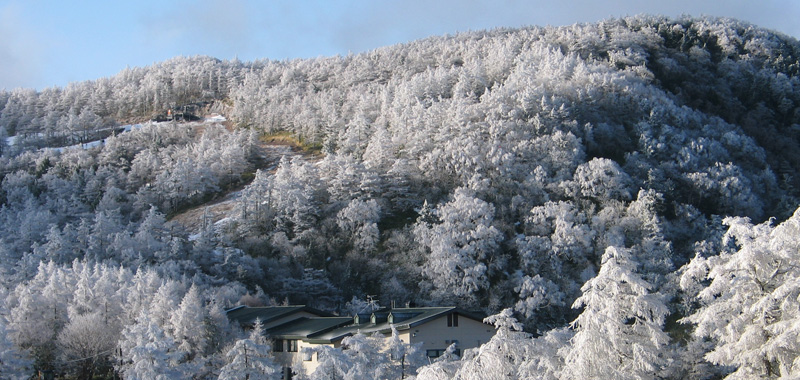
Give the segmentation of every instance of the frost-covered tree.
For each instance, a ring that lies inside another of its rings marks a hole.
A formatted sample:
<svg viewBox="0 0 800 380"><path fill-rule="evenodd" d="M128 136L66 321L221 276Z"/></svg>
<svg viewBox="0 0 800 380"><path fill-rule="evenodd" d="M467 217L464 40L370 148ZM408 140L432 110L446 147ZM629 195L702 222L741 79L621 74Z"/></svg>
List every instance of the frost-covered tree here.
<svg viewBox="0 0 800 380"><path fill-rule="evenodd" d="M0 157L7 151L8 147L8 134L6 129L4 126L0 125Z"/></svg>
<svg viewBox="0 0 800 380"><path fill-rule="evenodd" d="M355 249L365 254L371 252L376 248L379 238L379 232L377 224L380 218L381 210L376 200L372 199L367 201L355 199L337 214L337 224L344 233L349 236Z"/></svg>
<svg viewBox="0 0 800 380"><path fill-rule="evenodd" d="M566 297L577 297L579 290L579 286L594 269L595 254L594 240L596 232L588 222L586 214L573 202L549 202L531 209L529 215L525 220L525 233L517 235L515 242L520 264L521 275L531 277L540 276L542 280L548 280L557 286L551 289L556 291L548 294L548 297L557 297L560 290ZM526 292L525 284L518 284L519 292ZM528 298L524 294L521 299Z"/></svg>
<svg viewBox="0 0 800 380"><path fill-rule="evenodd" d="M621 169L617 163L609 159L601 158L595 158L590 161L577 167L574 177L576 195L592 199L601 203L605 203L614 199L630 199L631 195L630 193L631 181L630 177Z"/></svg>
<svg viewBox="0 0 800 380"><path fill-rule="evenodd" d="M274 364L271 358L268 346L255 344L252 339L241 339L236 341L232 347L225 354L226 364L220 369L220 373L218 379L222 380L247 379L270 379L275 377L275 374L279 372L280 367Z"/></svg>
<svg viewBox="0 0 800 380"><path fill-rule="evenodd" d="M394 328L391 337L386 337L378 333L372 336L367 336L360 333L346 337L342 341L342 348L335 348L327 346L317 347L304 354L312 355L316 353L319 363L317 369L310 375L310 379L316 380L329 379L369 379L410 377L424 362L424 357L418 345L410 345L401 341Z"/></svg>
<svg viewBox="0 0 800 380"><path fill-rule="evenodd" d="M263 325L259 319L257 319L252 330L247 338L237 340L233 345L225 354L225 360L226 364L221 368L218 378L219 380L262 379L270 379L280 372L280 367L273 360L271 356L271 347L264 334Z"/></svg>
<svg viewBox="0 0 800 380"><path fill-rule="evenodd" d="M69 322L59 334L57 341L60 347L65 363L73 364L76 368L76 375L81 378L92 378L97 370L110 365L107 361L116 347L120 332L119 327L117 326L99 311L92 313L72 316Z"/></svg>
<svg viewBox="0 0 800 380"><path fill-rule="evenodd" d="M713 252L738 253L737 244L723 246L717 215L748 216L757 225L768 215L786 219L797 207L800 162L798 48L795 40L733 19L639 16L578 25L477 31L421 40L354 55L287 61L224 61L206 57L178 58L146 67L125 69L116 76L49 89L0 91L0 127L15 137L9 146L0 134L0 282L8 291L8 338L46 369L65 356L58 337L77 317L99 312L129 327L142 310L177 343L203 350L193 353L200 377L217 375L222 348L233 342L220 310L248 288L265 288L271 297L335 305L365 290L386 299L459 304L494 311L513 306L526 327L553 339L534 339L548 353L558 345L561 327L577 313L563 306L581 295L580 286L596 275L605 247L626 247L637 275L667 299L678 299L671 265L690 261L696 244L700 255L691 268L701 277L685 293L687 314L716 304L723 294L691 299L709 285ZM696 334L694 341L675 356L688 367L668 373L702 373L714 363L700 362L698 352L711 351L723 370L755 371L745 357L759 350L769 361L761 372L793 377L789 301L782 324L772 323L775 305L757 322L747 322L747 350L721 332ZM240 204L222 225L164 224L192 219L195 206L216 200L250 177L250 169L260 169L238 199ZM203 104L197 112L224 114L231 122L150 123L114 129L188 104ZM203 321L181 317L186 328L179 337L173 317L192 283L201 288ZM264 133L284 135L293 147L265 147L256 137ZM98 141L95 148L56 148L81 142ZM541 373L554 373L563 357L555 357ZM437 366L449 377L464 363ZM425 198L436 208L413 215ZM732 324L725 334L736 335L740 325ZM88 268L99 262L111 270Z"/></svg>
<svg viewBox="0 0 800 380"><path fill-rule="evenodd" d="M147 257L156 257L161 258L169 255L165 252L169 249L168 244L170 236L166 224L166 220L163 214L160 213L152 206L137 229L133 237L137 245L137 250Z"/></svg>
<svg viewBox="0 0 800 380"><path fill-rule="evenodd" d="M123 330L119 344L121 354L118 370L126 378L165 380L183 377L179 369L178 363L183 355L177 348L173 340L167 336L161 328L150 320L146 313L141 313L135 323L128 326Z"/></svg>
<svg viewBox="0 0 800 380"><path fill-rule="evenodd" d="M521 378L520 367L533 353L528 351L532 348L533 339L529 334L522 332L522 325L513 317L511 309L505 309L500 313L486 318L485 322L494 324L497 330L495 336L488 342L482 345L475 353L465 354L460 367L456 373L456 377L468 379L504 379Z"/></svg>
<svg viewBox="0 0 800 380"><path fill-rule="evenodd" d="M31 375L32 363L25 353L18 348L12 341L4 318L0 316L0 378L15 380L19 380L28 379Z"/></svg>
<svg viewBox="0 0 800 380"><path fill-rule="evenodd" d="M724 250L715 256L705 257L699 255L688 264L681 281L682 287L693 294L696 290L700 308L684 320L695 325L694 334L699 338L710 339L716 346L704 357L711 363L736 368L727 378L733 379L762 377L767 378L791 378L800 374L798 366L800 347L798 341L800 314L798 300L800 293L800 259L797 254L800 247L800 209L791 218L774 227L770 221L754 226L747 218L729 217L723 221L729 227L723 238Z"/></svg>
<svg viewBox="0 0 800 380"><path fill-rule="evenodd" d="M632 261L630 253L625 248L608 247L603 257L602 265L597 276L586 283L581 289L584 294L575 301L573 308L584 307L580 315L573 323L576 332L569 347L562 350L565 364L561 379L650 379L658 376L669 358L665 356L664 348L670 339L662 329L668 311L659 294L650 294L651 286L636 273L636 263Z"/></svg>
<svg viewBox="0 0 800 380"><path fill-rule="evenodd" d="M28 349L38 366L50 367L58 354L58 347L56 340L60 331L68 320L68 303L72 296L71 291L75 283L68 270L51 263L40 263L37 273L33 279L16 287L11 295L14 302L9 308L8 326L10 330L12 339L20 348Z"/></svg>
<svg viewBox="0 0 800 380"><path fill-rule="evenodd" d="M402 340L395 326L391 326L391 336L384 338L384 343L382 349L384 353L389 355L390 360L389 367L385 376L389 378L397 378L404 379L417 372L418 368L427 363L427 359L421 349L421 344L408 344Z"/></svg>
<svg viewBox="0 0 800 380"><path fill-rule="evenodd" d="M197 356L203 355L207 347L209 337L205 324L207 312L206 305L198 287L193 285L186 293L178 306L178 309L173 312L170 318L170 329L167 331L174 341L176 346L186 355L185 359L191 361Z"/></svg>
<svg viewBox="0 0 800 380"><path fill-rule="evenodd" d="M329 346L322 345L313 349L313 352L303 352L304 355L311 355L316 354L319 364L317 369L308 377L313 380L326 380L345 379L352 364L351 358L343 353L342 350Z"/></svg>
<svg viewBox="0 0 800 380"><path fill-rule="evenodd" d="M379 334L376 336L367 336L363 334L358 334L347 337L342 340L342 345L346 347L342 352L349 357L352 364L348 369L346 378L356 379L361 378L382 378L389 375L391 364L391 356L382 352L385 345L384 342L385 338Z"/></svg>
<svg viewBox="0 0 800 380"><path fill-rule="evenodd" d="M295 236L312 228L319 213L318 203L316 197L318 175L315 168L298 157L291 160L284 155L279 164L278 169L273 178L269 192L270 205L275 209L275 221L277 228L291 236Z"/></svg>
<svg viewBox="0 0 800 380"><path fill-rule="evenodd" d="M439 361L419 369L417 380L446 379L485 380L492 379L540 379L557 380L564 366L564 361L558 352L568 346L573 332L566 328L551 330L541 336L535 338L530 334L522 331L522 324L515 320L512 309L505 309L499 313L486 318L484 322L494 324L497 331L490 341L475 349L464 352L460 361Z"/></svg>
<svg viewBox="0 0 800 380"><path fill-rule="evenodd" d="M92 259L99 261L103 261L109 257L112 252L109 252L109 248L115 239L115 235L123 231L122 218L119 209L115 209L95 214L94 223L91 228L91 233L88 238L88 253Z"/></svg>
<svg viewBox="0 0 800 380"><path fill-rule="evenodd" d="M514 307L514 311L524 317L524 321L539 324L543 322L553 322L548 320L550 315L556 313L558 309L565 306L565 294L560 290L556 284L549 280L545 279L538 274L532 277L524 274L519 280L519 284L513 290L518 293L518 300ZM518 271L517 275L521 275Z"/></svg>
<svg viewBox="0 0 800 380"><path fill-rule="evenodd" d="M424 223L416 225L415 236L420 244L430 251L422 271L431 287L431 297L439 302L475 305L481 292L488 290L490 269L503 234L492 225L495 210L492 205L473 196L469 190L460 188L455 191L451 200L437 208L435 212L441 222L430 226Z"/></svg>
<svg viewBox="0 0 800 380"><path fill-rule="evenodd" d="M43 245L36 247L35 253L40 257L46 260L61 263L66 263L78 258L80 252L75 229L71 224L66 224L62 230L58 226L54 224L50 228L46 236L46 241Z"/></svg>

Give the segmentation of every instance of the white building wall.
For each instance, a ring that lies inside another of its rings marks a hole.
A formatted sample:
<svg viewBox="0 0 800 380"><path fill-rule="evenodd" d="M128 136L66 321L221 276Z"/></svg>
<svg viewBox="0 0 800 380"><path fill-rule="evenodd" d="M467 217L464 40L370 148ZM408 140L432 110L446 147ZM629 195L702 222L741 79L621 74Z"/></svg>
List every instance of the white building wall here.
<svg viewBox="0 0 800 380"><path fill-rule="evenodd" d="M277 364L278 363L284 367L291 367L295 369L299 366L302 366L306 374L311 375L319 365L318 357L316 353L310 354L304 354L304 348L310 349L322 346L335 346L332 344L314 344L298 340L297 345L298 350L295 352L285 352L286 344L284 340L284 352L273 352L273 356Z"/></svg>
<svg viewBox="0 0 800 380"><path fill-rule="evenodd" d="M310 354L304 354L303 351L304 348L308 349L312 349L316 347L324 346L328 346L333 347L333 344L314 344L306 342L300 341L298 346L299 350L295 363L300 363L301 361L307 375L308 374L312 374L316 370L319 365L318 357L316 353Z"/></svg>
<svg viewBox="0 0 800 380"><path fill-rule="evenodd" d="M496 334L493 326L476 321L463 315L458 315L458 326L447 326L447 314L407 330L398 331L400 339L404 342L411 344L422 342L423 355L429 350L444 350L454 341L458 341L458 347L462 352L467 349L476 348L490 340ZM298 340L298 352L274 352L275 360L283 366L295 368L301 365L306 375L312 374L319 365L317 355L303 355L303 349L318 347L322 345ZM341 340L331 344L321 344L337 348L341 345Z"/></svg>
<svg viewBox="0 0 800 380"><path fill-rule="evenodd" d="M422 346L423 352L435 349L446 349L454 340L458 341L457 347L463 352L464 350L478 347L491 339L495 335L495 330L493 326L476 321L463 315L458 315L458 326L447 327L447 316L444 315L438 318L404 332L404 334L408 334L409 343L414 343L423 342Z"/></svg>

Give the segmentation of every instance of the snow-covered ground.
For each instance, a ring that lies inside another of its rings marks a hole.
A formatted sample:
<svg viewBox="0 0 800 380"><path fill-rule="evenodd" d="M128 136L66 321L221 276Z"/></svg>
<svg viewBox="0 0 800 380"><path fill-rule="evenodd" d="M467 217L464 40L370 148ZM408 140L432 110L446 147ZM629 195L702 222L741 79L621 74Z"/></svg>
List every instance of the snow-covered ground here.
<svg viewBox="0 0 800 380"><path fill-rule="evenodd" d="M224 122L228 120L223 116L215 113L214 113L205 118L205 121L208 122Z"/></svg>
<svg viewBox="0 0 800 380"><path fill-rule="evenodd" d="M103 145L105 140L103 139L84 143L61 147L52 147L44 148L60 152L69 149L89 149ZM123 133L132 131L133 130L143 128L144 124L140 123L136 124L130 124L117 127L109 128L109 130L116 129L122 129ZM224 116L215 113L204 119L203 122L208 123L218 123L228 121ZM15 145L18 136L10 136L6 138L6 145L11 146ZM40 132L39 137L44 136Z"/></svg>
<svg viewBox="0 0 800 380"><path fill-rule="evenodd" d="M193 208L173 217L172 220L181 224L194 233L189 236L190 241L196 240L200 235L205 224L209 222L213 223L214 228L222 228L233 220L230 216L234 209L241 195L241 190L229 193L222 199Z"/></svg>
<svg viewBox="0 0 800 380"><path fill-rule="evenodd" d="M105 139L101 139L85 143L77 144L69 146L63 147L56 147L48 148L59 152L59 153L69 149L89 149L101 146L105 143ZM139 129L143 127L143 124L131 124L118 127L111 128L113 129L121 128L123 132L128 132L134 129Z"/></svg>
<svg viewBox="0 0 800 380"><path fill-rule="evenodd" d="M96 140L98 141L93 141L85 143L68 146L64 147L46 148L44 149L50 149L56 151L60 153L65 150L72 149L89 149L100 146L104 144L104 140Z"/></svg>
<svg viewBox="0 0 800 380"><path fill-rule="evenodd" d="M130 125L125 125L120 128L122 128L124 132L128 132L134 129L139 129L143 127L143 124L128 124Z"/></svg>

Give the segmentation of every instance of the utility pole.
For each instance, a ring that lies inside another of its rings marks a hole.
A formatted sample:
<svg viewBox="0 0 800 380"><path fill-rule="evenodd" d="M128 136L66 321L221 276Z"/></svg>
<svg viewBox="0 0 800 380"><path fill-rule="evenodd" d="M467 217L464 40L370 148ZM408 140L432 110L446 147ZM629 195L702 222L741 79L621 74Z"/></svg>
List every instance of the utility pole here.
<svg viewBox="0 0 800 380"><path fill-rule="evenodd" d="M401 358L401 379L404 379L405 377L405 358L406 354L404 352Z"/></svg>
<svg viewBox="0 0 800 380"><path fill-rule="evenodd" d="M244 348L245 364L245 368L248 369L250 369L249 368L247 352L247 346L245 343ZM248 370L247 374L246 372L245 380L249 380L249 370Z"/></svg>

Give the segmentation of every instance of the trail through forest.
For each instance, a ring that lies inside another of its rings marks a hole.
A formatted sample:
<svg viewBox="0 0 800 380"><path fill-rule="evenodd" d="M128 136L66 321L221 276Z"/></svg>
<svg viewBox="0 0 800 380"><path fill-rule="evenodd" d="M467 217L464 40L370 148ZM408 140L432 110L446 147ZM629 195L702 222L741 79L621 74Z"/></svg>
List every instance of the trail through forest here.
<svg viewBox="0 0 800 380"><path fill-rule="evenodd" d="M205 223L217 223L230 216L241 194L241 190L250 183L247 181L236 187L227 191L221 193L209 202L196 206L179 213L170 219L170 220L178 223L183 226L191 233L196 233L200 231ZM272 172L276 169L278 164L283 156L293 156L302 155L302 153L297 151L294 147L286 144L278 144L270 142L263 142L258 145L260 159L257 169Z"/></svg>

